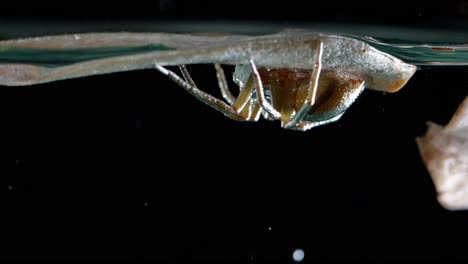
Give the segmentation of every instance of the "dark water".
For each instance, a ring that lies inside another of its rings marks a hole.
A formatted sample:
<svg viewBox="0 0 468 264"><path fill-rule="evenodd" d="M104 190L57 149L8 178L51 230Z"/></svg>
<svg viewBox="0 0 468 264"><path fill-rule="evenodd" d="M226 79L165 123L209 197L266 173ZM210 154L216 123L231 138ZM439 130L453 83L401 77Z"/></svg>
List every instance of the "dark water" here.
<svg viewBox="0 0 468 264"><path fill-rule="evenodd" d="M418 153L414 138L426 132L426 120L445 125L468 92L467 67L421 67L404 89L394 95L366 90L340 121L304 133L282 130L277 122L244 123L231 120L205 106L155 71L147 70L84 78L27 87L1 87L0 96L1 148L6 155L2 162L0 202L2 225L0 260L116 261L120 260L186 262L226 261L233 262L292 262L293 249L300 248L305 252L304 262L326 263L331 261L350 262L413 261L440 260L444 262L467 261L468 212L449 212L440 207L436 200L434 187ZM336 21L351 20L396 23L400 20L419 24L427 11L434 21L449 14L466 23L466 16L441 5L439 17L435 9L413 5L407 10L400 9L401 19L390 19L388 11L382 10L382 17L364 15L367 6L351 9L348 3L347 8L356 12L354 17L340 9L336 16ZM213 67L201 65L188 68L199 86L219 97ZM187 2L161 2L157 15L178 18L177 10L186 15L201 8ZM278 7L263 13L271 19L290 21L293 14L278 12ZM298 6L298 19L306 20L304 7ZM151 17L144 8L128 7L130 19L134 8ZM318 15L326 22L336 15ZM82 17L99 17L92 10ZM126 18L123 6L116 12ZM226 19L235 15L228 9ZM256 9L244 13L252 17Z"/></svg>

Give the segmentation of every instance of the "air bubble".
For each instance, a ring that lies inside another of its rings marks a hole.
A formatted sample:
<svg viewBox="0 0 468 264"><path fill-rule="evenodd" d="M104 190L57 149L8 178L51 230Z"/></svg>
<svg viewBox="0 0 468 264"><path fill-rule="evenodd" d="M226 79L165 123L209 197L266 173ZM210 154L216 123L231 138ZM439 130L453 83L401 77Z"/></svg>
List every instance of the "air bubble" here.
<svg viewBox="0 0 468 264"><path fill-rule="evenodd" d="M301 262L304 258L305 254L303 250L301 249L295 249L292 255L293 260L296 262Z"/></svg>

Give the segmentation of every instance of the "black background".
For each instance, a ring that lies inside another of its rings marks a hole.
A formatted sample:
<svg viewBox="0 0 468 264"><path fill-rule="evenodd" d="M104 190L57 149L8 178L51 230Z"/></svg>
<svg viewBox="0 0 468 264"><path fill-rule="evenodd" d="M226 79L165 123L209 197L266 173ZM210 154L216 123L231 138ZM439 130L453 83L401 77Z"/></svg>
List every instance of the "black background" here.
<svg viewBox="0 0 468 264"><path fill-rule="evenodd" d="M224 261L248 263L267 261L292 262L291 255L295 248L305 249L305 261L320 263L330 261L357 262L406 261L468 261L467 239L467 212L448 212L437 203L435 189L418 153L415 138L425 133L427 120L445 125L468 92L467 67L422 67L399 93L389 94L366 90L340 121L303 133L280 129L279 123L262 120L256 123L233 121L202 104L153 69L55 82L27 87L0 87L0 111L1 145L6 157L2 163L0 200L1 234L0 260L118 261ZM124 3L109 3L105 9L92 2L66 2L51 4L39 2L33 3L12 3L1 10L2 18L18 22L22 19L99 22L109 23L115 20L199 19L215 23L220 19L248 20L279 22L289 27L298 22L329 22L428 27L465 27L468 17L461 1L446 1L436 4L397 1L368 4L361 1L309 3L290 1L280 3L245 1L228 2L172 1L135 1ZM200 65L188 67L199 86L219 97L213 66ZM226 66L229 75L234 68Z"/></svg>

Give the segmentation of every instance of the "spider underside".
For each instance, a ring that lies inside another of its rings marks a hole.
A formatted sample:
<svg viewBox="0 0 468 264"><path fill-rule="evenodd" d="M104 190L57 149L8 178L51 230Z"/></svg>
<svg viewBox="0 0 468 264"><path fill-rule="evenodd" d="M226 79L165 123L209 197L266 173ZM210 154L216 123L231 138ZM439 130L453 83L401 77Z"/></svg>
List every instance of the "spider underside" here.
<svg viewBox="0 0 468 264"><path fill-rule="evenodd" d="M184 65L179 65L184 80L173 72L159 65L155 65L156 69L167 76L176 83L198 99L232 119L242 121L257 121L261 115L270 120L280 120L282 128L303 131L338 120L364 89L364 81L350 74L345 74L330 70L322 70L321 63L323 44L317 40L315 50L317 54L314 67L311 71L300 69L283 69L257 68L254 61L250 59L250 65L237 65L234 75L234 81L239 85L240 91L237 97L233 96L229 89L224 72L220 64L214 64L220 90L225 101L219 99L198 89Z"/></svg>

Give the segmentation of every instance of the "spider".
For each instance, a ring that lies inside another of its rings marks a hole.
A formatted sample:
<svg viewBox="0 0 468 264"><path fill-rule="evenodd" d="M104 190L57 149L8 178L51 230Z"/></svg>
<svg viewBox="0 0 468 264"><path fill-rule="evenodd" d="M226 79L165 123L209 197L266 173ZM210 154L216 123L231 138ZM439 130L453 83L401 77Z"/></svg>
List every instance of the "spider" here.
<svg viewBox="0 0 468 264"><path fill-rule="evenodd" d="M258 121L261 115L268 120L280 120L282 128L303 131L339 120L344 113L361 93L364 89L365 81L356 76L338 71L328 70L322 70L323 41L317 40L313 49L317 53L313 62L313 69L307 70L296 68L279 68L257 67L253 59L249 59L249 65L237 64L233 76L234 82L239 86L240 92L237 98L233 96L228 86L223 68L219 63L214 64L220 90L225 102L199 89L194 82L185 65L179 65L183 79L173 72L155 63L155 68L167 76L177 84L198 99L232 119L240 121Z"/></svg>

